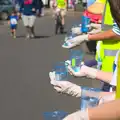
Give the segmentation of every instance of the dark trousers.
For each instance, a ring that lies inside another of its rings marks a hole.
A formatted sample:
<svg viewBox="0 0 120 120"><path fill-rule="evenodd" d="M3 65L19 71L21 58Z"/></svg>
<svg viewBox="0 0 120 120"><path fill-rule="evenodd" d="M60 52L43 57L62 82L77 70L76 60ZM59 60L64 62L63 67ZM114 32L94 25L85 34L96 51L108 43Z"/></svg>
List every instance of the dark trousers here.
<svg viewBox="0 0 120 120"><path fill-rule="evenodd" d="M103 83L102 91L107 92L111 91L110 90L111 85L107 83Z"/></svg>

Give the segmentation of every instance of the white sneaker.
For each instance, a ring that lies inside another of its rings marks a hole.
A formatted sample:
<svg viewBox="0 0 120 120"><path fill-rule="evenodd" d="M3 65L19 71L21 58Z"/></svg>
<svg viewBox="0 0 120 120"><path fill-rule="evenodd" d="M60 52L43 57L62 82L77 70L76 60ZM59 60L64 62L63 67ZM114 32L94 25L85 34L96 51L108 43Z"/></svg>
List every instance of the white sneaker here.
<svg viewBox="0 0 120 120"><path fill-rule="evenodd" d="M26 39L29 39L30 37L30 35L28 33L26 36Z"/></svg>
<svg viewBox="0 0 120 120"><path fill-rule="evenodd" d="M30 37L33 38L36 36L33 34L31 34Z"/></svg>

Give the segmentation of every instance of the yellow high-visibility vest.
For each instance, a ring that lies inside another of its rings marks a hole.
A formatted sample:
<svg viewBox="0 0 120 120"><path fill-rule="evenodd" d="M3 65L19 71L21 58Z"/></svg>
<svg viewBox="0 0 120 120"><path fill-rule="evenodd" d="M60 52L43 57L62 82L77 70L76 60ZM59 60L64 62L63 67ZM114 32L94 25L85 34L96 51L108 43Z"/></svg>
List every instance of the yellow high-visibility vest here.
<svg viewBox="0 0 120 120"><path fill-rule="evenodd" d="M113 72L113 65L116 54L120 47L120 43L119 40L114 40L114 41L110 39L111 40L106 40L102 41L102 45L101 43L102 46L100 46L100 54L99 56L97 52L96 57L97 62L99 58L100 59L101 59L102 64L101 66L101 70L105 71L106 72ZM113 23L113 19L111 15L110 8L109 4L107 0L100 0L98 1L105 2L105 7L103 15L102 29L103 31L107 30L112 29Z"/></svg>
<svg viewBox="0 0 120 120"><path fill-rule="evenodd" d="M117 63L117 69L116 67L117 71L117 77L116 75L117 79L116 77L117 81L116 92L116 99L119 99L120 97L120 51L119 53Z"/></svg>
<svg viewBox="0 0 120 120"><path fill-rule="evenodd" d="M57 7L61 9L65 9L67 4L66 0L57 0Z"/></svg>

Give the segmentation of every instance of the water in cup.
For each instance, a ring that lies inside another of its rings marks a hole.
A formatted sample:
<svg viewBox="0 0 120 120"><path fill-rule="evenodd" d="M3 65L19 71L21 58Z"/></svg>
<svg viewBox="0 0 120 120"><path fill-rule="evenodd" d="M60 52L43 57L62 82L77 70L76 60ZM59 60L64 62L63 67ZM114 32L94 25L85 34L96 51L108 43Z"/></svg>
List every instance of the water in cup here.
<svg viewBox="0 0 120 120"><path fill-rule="evenodd" d="M93 88L85 87L81 87L81 91L82 89L81 94L81 102L80 109L82 110L86 110L87 108L91 108L97 106L99 102L99 95L101 90L98 88Z"/></svg>
<svg viewBox="0 0 120 120"><path fill-rule="evenodd" d="M92 108L97 106L99 102L99 99L94 97L90 97L86 96L85 98L85 96L81 98L81 104L80 109L82 110L86 110L88 108Z"/></svg>
<svg viewBox="0 0 120 120"><path fill-rule="evenodd" d="M59 62L61 63L57 63L55 66L55 70L54 68L56 80L60 81L63 80L61 81L66 80L67 80L68 76L68 72L67 68L65 64L65 62Z"/></svg>
<svg viewBox="0 0 120 120"><path fill-rule="evenodd" d="M67 112L61 111L55 111L53 112L46 112L43 114L44 120L61 120L67 116L69 114Z"/></svg>
<svg viewBox="0 0 120 120"><path fill-rule="evenodd" d="M77 35L71 32L70 32L68 33L67 34L64 41L65 41L64 45L66 46L70 46L68 45L72 44L68 41L75 37L77 36Z"/></svg>
<svg viewBox="0 0 120 120"><path fill-rule="evenodd" d="M79 72L80 70L80 66L83 59L83 55L84 57L82 50L70 50L70 55L71 65L73 69L75 72Z"/></svg>

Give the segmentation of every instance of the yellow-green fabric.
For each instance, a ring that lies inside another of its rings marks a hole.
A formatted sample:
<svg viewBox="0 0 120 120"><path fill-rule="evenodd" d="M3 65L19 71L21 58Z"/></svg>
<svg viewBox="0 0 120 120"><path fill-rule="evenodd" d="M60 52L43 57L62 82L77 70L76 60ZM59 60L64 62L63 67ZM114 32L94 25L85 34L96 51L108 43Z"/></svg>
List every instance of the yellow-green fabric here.
<svg viewBox="0 0 120 120"><path fill-rule="evenodd" d="M105 5L106 1L107 0L96 0L96 2L104 3Z"/></svg>
<svg viewBox="0 0 120 120"><path fill-rule="evenodd" d="M109 41L103 41L103 47L102 45L103 50L101 50L101 56L103 57L102 62L101 70L108 72L113 72L113 65L115 58L115 56L106 56L104 55L104 51L105 49L110 50L119 50L120 46L120 42L119 41L115 41L111 40Z"/></svg>
<svg viewBox="0 0 120 120"><path fill-rule="evenodd" d="M116 78L117 80L116 93L116 99L120 99L120 52L118 56L117 67L117 73L116 77L118 78Z"/></svg>
<svg viewBox="0 0 120 120"><path fill-rule="evenodd" d="M66 7L66 1L64 0L57 0L57 7L61 9L65 9Z"/></svg>
<svg viewBox="0 0 120 120"><path fill-rule="evenodd" d="M105 4L105 15L103 12L104 16L103 15L104 19L104 24L111 25L113 24L113 20L110 10L109 2L108 1L106 5L106 1L108 0L97 0L97 2L104 4Z"/></svg>
<svg viewBox="0 0 120 120"><path fill-rule="evenodd" d="M102 41L102 45L100 47L100 55L99 57L98 57L98 53L96 53L96 59L98 62L98 58L101 57L99 58L102 60L102 64L101 69L102 70L106 72L112 72L113 70L113 64L115 57L116 56L106 56L104 55L104 51L105 49L110 50L118 50L120 47L120 42L119 41L111 40L112 39L108 40ZM104 17L103 20L104 20L103 23L107 25L113 25L113 19L111 15L109 4L107 1L107 4L105 3L106 1L107 0L98 0L102 2L106 4L106 5L105 7L105 11L104 15L106 15L102 17Z"/></svg>
<svg viewBox="0 0 120 120"><path fill-rule="evenodd" d="M110 9L109 2L107 2L106 7L105 17L104 20L104 24L111 25L113 24L113 20Z"/></svg>

